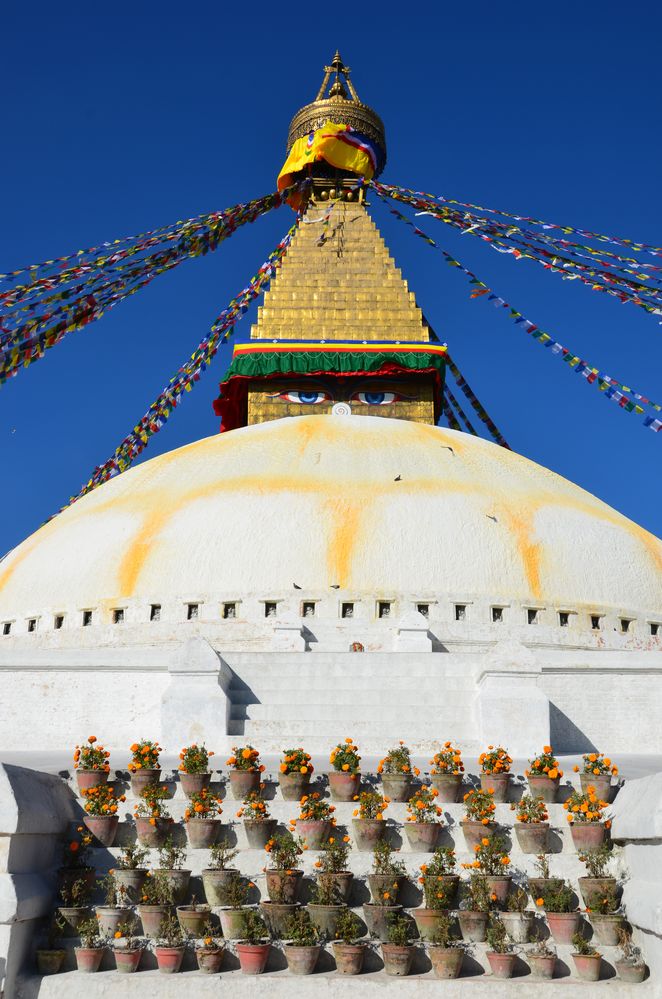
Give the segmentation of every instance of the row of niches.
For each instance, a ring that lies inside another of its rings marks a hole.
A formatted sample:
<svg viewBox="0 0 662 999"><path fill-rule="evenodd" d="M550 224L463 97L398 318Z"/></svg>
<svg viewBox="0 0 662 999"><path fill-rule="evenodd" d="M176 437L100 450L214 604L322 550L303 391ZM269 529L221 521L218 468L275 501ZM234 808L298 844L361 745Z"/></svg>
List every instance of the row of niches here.
<svg viewBox="0 0 662 999"><path fill-rule="evenodd" d="M127 602L118 601L117 606L100 608L89 607L70 612L64 611L5 620L0 623L0 634L4 636L112 625L188 622L254 624L263 621L277 624L285 614L289 625L298 617L305 626L312 627L315 621L328 624L342 620L398 626L404 616L417 612L422 618L430 621L430 628L452 625L480 628L487 626L514 628L525 627L550 627L584 632L662 637L662 612L659 620L597 611L588 612L564 608L501 603L488 605L469 602L453 602L434 600L372 600L366 598L334 601L318 599L301 600L296 603L289 599L264 599L213 601L200 600L130 606Z"/></svg>

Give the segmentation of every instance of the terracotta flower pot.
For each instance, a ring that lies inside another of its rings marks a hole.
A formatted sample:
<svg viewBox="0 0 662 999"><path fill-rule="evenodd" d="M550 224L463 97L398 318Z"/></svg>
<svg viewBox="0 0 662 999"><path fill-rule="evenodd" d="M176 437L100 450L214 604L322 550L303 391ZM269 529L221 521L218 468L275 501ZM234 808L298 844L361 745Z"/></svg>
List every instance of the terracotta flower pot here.
<svg viewBox="0 0 662 999"><path fill-rule="evenodd" d="M409 775L399 774L401 775L382 774L381 779L384 795L389 798L392 802L407 802L414 792L415 784L413 778Z"/></svg>
<svg viewBox="0 0 662 999"><path fill-rule="evenodd" d="M202 871L202 879L205 896L207 903L213 906L221 906L229 904L228 897L228 890L233 879L239 876L239 871L235 869L215 870L217 869L206 869Z"/></svg>
<svg viewBox="0 0 662 999"><path fill-rule="evenodd" d="M593 908L592 903L596 896L603 897L612 893L616 896L617 888L617 883L616 878L612 877L597 878L585 877L580 877L578 880L580 891L584 904L588 908Z"/></svg>
<svg viewBox="0 0 662 999"><path fill-rule="evenodd" d="M159 971L168 974L179 973L185 952L185 947L161 947L157 946L155 949L155 954L157 961Z"/></svg>
<svg viewBox="0 0 662 999"><path fill-rule="evenodd" d="M142 769L134 773L130 774L131 789L134 796L139 797L142 790L149 785L160 782L161 772L160 768L158 769Z"/></svg>
<svg viewBox="0 0 662 999"><path fill-rule="evenodd" d="M107 948L105 947L89 948L80 946L74 948L78 971L86 973L94 973L98 971Z"/></svg>
<svg viewBox="0 0 662 999"><path fill-rule="evenodd" d="M494 803L502 803L507 801L512 777L511 773L481 773L480 778L482 791L493 791L492 799Z"/></svg>
<svg viewBox="0 0 662 999"><path fill-rule="evenodd" d="M549 823L545 822L538 823L514 823L514 829L522 853L529 854L539 855L547 852L547 846L549 827Z"/></svg>
<svg viewBox="0 0 662 999"><path fill-rule="evenodd" d="M58 910L64 920L73 931L77 933L80 924L90 917L90 908L87 906L73 906L75 907L60 906Z"/></svg>
<svg viewBox="0 0 662 999"><path fill-rule="evenodd" d="M590 913L589 918L594 931L597 942L605 946L618 946L619 940L619 930L623 924L623 917L619 914L610 914Z"/></svg>
<svg viewBox="0 0 662 999"><path fill-rule="evenodd" d="M441 918L446 918L448 914L445 909L432 909L422 907L411 910L411 914L414 918L418 931L420 939L427 941L431 941Z"/></svg>
<svg viewBox="0 0 662 999"><path fill-rule="evenodd" d="M399 905L377 905L373 903L364 903L363 908L364 920L370 935L384 941L388 939L389 916L400 914L402 907Z"/></svg>
<svg viewBox="0 0 662 999"><path fill-rule="evenodd" d="M168 905L154 904L141 904L137 907L142 926L144 935L151 938L157 938L159 935L161 922L165 915L170 912L172 907Z"/></svg>
<svg viewBox="0 0 662 999"><path fill-rule="evenodd" d="M249 848L263 850L266 844L274 833L277 826L277 819L272 818L266 819L244 819L244 826Z"/></svg>
<svg viewBox="0 0 662 999"><path fill-rule="evenodd" d="M195 818L191 817L185 824L189 844L192 848L199 849L208 849L216 843L223 824L220 820L212 818Z"/></svg>
<svg viewBox="0 0 662 999"><path fill-rule="evenodd" d="M414 947L410 945L403 946L387 943L381 943L382 953L386 974L390 976L404 977L410 974L414 953Z"/></svg>
<svg viewBox="0 0 662 999"><path fill-rule="evenodd" d="M215 974L220 972L224 960L225 949L222 947L216 950L210 950L196 949L195 952L199 970L203 973L208 974Z"/></svg>
<svg viewBox="0 0 662 999"><path fill-rule="evenodd" d="M492 951L487 951L486 956L490 965L493 974L495 978L504 979L508 979L512 977L516 959L516 955L512 953L499 953Z"/></svg>
<svg viewBox="0 0 662 999"><path fill-rule="evenodd" d="M371 894L372 902L378 902L383 900L384 892L389 892L397 897L401 891L407 875L369 874L368 874L367 878Z"/></svg>
<svg viewBox="0 0 662 999"><path fill-rule="evenodd" d="M116 970L121 973L135 973L138 969L142 955L142 948L131 949L125 948L115 948L114 953L116 966Z"/></svg>
<svg viewBox="0 0 662 999"><path fill-rule="evenodd" d="M108 847L113 846L117 832L119 821L119 816L115 815L109 816L100 816L84 815L84 824L95 837L101 845Z"/></svg>
<svg viewBox="0 0 662 999"><path fill-rule="evenodd" d="M293 801L299 801L301 797L308 792L311 778L311 773L302 774L300 773L281 773L279 777L279 784L282 796L284 800Z"/></svg>
<svg viewBox="0 0 662 999"><path fill-rule="evenodd" d="M386 820L382 819L369 819L353 818L352 825L354 838L357 850L362 851L372 851L376 843L383 838L386 828Z"/></svg>
<svg viewBox="0 0 662 999"><path fill-rule="evenodd" d="M295 869L297 870L266 870L266 886L268 895L270 900L286 903L294 903L297 899L297 897L303 876L303 870Z"/></svg>
<svg viewBox="0 0 662 999"><path fill-rule="evenodd" d="M355 797L359 792L361 777L360 773L353 774L334 770L329 772L328 779L331 796L334 800L346 802L353 801Z"/></svg>
<svg viewBox="0 0 662 999"><path fill-rule="evenodd" d="M585 794L590 786L594 788L598 799L608 802L610 801L612 790L611 779L611 775L600 775L598 776L584 773L580 773L580 784L582 790Z"/></svg>
<svg viewBox="0 0 662 999"><path fill-rule="evenodd" d="M260 900L260 907L263 918L270 933L273 937L281 939L287 936L287 926L290 918L294 914L298 907L297 903L293 902L278 902L267 900ZM241 936L241 928L240 929L239 936Z"/></svg>
<svg viewBox="0 0 662 999"><path fill-rule="evenodd" d="M552 779L545 775L529 775L528 782L531 795L535 797L541 797L545 803L554 803L556 800L560 779L559 777Z"/></svg>
<svg viewBox="0 0 662 999"><path fill-rule="evenodd" d="M177 906L176 911L178 920L182 929L188 932L195 938L201 937L205 925L209 920L211 911L209 906L196 906L197 907L187 906Z"/></svg>
<svg viewBox="0 0 662 999"><path fill-rule="evenodd" d="M55 974L59 972L66 956L66 951L62 949L37 949L36 954L36 964L38 975L46 975Z"/></svg>
<svg viewBox="0 0 662 999"><path fill-rule="evenodd" d="M126 907L96 906L96 914L101 935L109 939L113 937L120 923L135 919L132 910Z"/></svg>
<svg viewBox="0 0 662 999"><path fill-rule="evenodd" d="M244 932L243 909L225 908L221 910L219 915L224 938L236 940L242 938Z"/></svg>
<svg viewBox="0 0 662 999"><path fill-rule="evenodd" d="M296 975L308 975L313 973L318 960L319 954L321 949L320 945L305 946L301 946L293 944L284 944L283 949L287 961L289 973Z"/></svg>
<svg viewBox="0 0 662 999"><path fill-rule="evenodd" d="M157 869L155 872L163 875L170 886L173 894L173 905L180 905L184 903L189 889L191 871L182 869Z"/></svg>
<svg viewBox="0 0 662 999"><path fill-rule="evenodd" d="M310 850L317 850L321 849L328 839L332 832L333 826L330 820L299 820L296 820L296 833Z"/></svg>
<svg viewBox="0 0 662 999"><path fill-rule="evenodd" d="M114 876L117 886L123 888L128 902L137 903L140 898L143 885L147 875L147 869L135 868L137 869L114 869Z"/></svg>
<svg viewBox="0 0 662 999"><path fill-rule="evenodd" d="M241 965L241 973L248 975L257 975L263 973L267 964L271 948L271 943L254 944L244 943L237 943L235 946L236 953Z"/></svg>
<svg viewBox="0 0 662 999"><path fill-rule="evenodd" d="M475 910L458 910L458 916L459 924L463 939L468 942L485 942L488 919L488 913Z"/></svg>
<svg viewBox="0 0 662 999"><path fill-rule="evenodd" d="M438 774L433 777L434 786L439 791L437 801L440 803L453 803L457 801L461 790L463 778L461 774Z"/></svg>
<svg viewBox="0 0 662 999"><path fill-rule="evenodd" d="M257 770L253 771L241 770L232 770L229 774L229 778L230 788L233 798L237 800L242 800L252 791L258 791L261 780L261 773Z"/></svg>
<svg viewBox="0 0 662 999"><path fill-rule="evenodd" d="M423 878L424 887L430 886L434 891L443 893L444 908L453 908L455 903L460 880L459 875L425 875Z"/></svg>
<svg viewBox="0 0 662 999"><path fill-rule="evenodd" d="M337 895L343 903L347 904L351 895L354 874L350 871L344 871L342 872L322 874L318 876L320 882L334 885Z"/></svg>
<svg viewBox="0 0 662 999"><path fill-rule="evenodd" d="M573 843L578 853L594 851L600 848L604 843L606 836L606 829L604 823L600 822L573 822L570 827Z"/></svg>
<svg viewBox="0 0 662 999"><path fill-rule="evenodd" d="M554 976L557 958L553 955L549 956L532 954L527 954L527 959L530 966L532 975L537 978L544 979L552 979Z"/></svg>
<svg viewBox="0 0 662 999"><path fill-rule="evenodd" d="M533 912L523 911L525 912L501 912L500 918L505 927L509 938L515 943L523 944L529 942L533 925L534 916Z"/></svg>
<svg viewBox="0 0 662 999"><path fill-rule="evenodd" d="M619 979L625 982L634 983L640 983L644 980L646 972L646 964L633 964L623 961L615 961L614 963Z"/></svg>
<svg viewBox="0 0 662 999"><path fill-rule="evenodd" d="M157 817L150 818L137 816L135 819L137 838L139 843L143 846L150 848L158 848L163 846L172 829L173 821L171 818Z"/></svg>
<svg viewBox="0 0 662 999"><path fill-rule="evenodd" d="M427 952L429 957L436 977L442 979L457 979L460 974L464 957L464 951L461 947L445 948L438 946L430 946Z"/></svg>
<svg viewBox="0 0 662 999"><path fill-rule="evenodd" d="M501 908L505 905L512 881L512 876L508 875L501 876L499 875L486 875L485 879L491 894L496 896L496 905Z"/></svg>
<svg viewBox="0 0 662 999"><path fill-rule="evenodd" d="M204 789L208 788L211 780L211 773L193 773L191 774L180 771L179 774L180 784L183 792L188 799L193 794L199 793Z"/></svg>
<svg viewBox="0 0 662 999"><path fill-rule="evenodd" d="M473 851L475 846L479 846L483 837L491 838L495 833L497 824L493 823L483 824L481 821L464 819L460 821L460 825L464 834L466 845L469 850Z"/></svg>
<svg viewBox="0 0 662 999"><path fill-rule="evenodd" d="M543 896L546 890L558 890L563 883L562 879L556 878L538 878L530 877L528 880L528 889L530 895L535 904L537 899Z"/></svg>
<svg viewBox="0 0 662 999"><path fill-rule="evenodd" d="M342 912L346 907L342 904L330 905L323 905L315 903L309 903L306 907L313 923L317 926L321 934L328 940L334 940L336 933L336 928L339 917Z"/></svg>
<svg viewBox="0 0 662 999"><path fill-rule="evenodd" d="M556 943L561 944L571 944L573 935L578 931L581 920L581 916L579 912L562 913L554 913L547 911L546 916L550 932Z"/></svg>
<svg viewBox="0 0 662 999"><path fill-rule="evenodd" d="M433 852L437 845L442 832L443 826L440 822L407 822L404 826L409 844L411 850L419 852Z"/></svg>
<svg viewBox="0 0 662 999"><path fill-rule="evenodd" d="M350 975L357 975L361 973L363 967L365 952L365 944L349 944L342 941L333 941L333 951L336 964L336 969L339 974Z"/></svg>
<svg viewBox="0 0 662 999"><path fill-rule="evenodd" d="M93 787L108 783L109 772L104 770L88 770L78 769L75 773L79 791L88 790Z"/></svg>
<svg viewBox="0 0 662 999"><path fill-rule="evenodd" d="M599 980L601 967L601 955L582 955L573 953L572 956L579 978L584 981L595 982Z"/></svg>

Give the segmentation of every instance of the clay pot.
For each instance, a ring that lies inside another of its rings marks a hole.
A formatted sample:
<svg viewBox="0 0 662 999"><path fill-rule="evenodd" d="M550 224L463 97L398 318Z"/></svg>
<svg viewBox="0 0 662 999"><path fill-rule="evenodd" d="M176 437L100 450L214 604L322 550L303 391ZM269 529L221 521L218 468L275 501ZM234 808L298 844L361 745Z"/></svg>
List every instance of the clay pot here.
<svg viewBox="0 0 662 999"><path fill-rule="evenodd" d="M192 818L185 823L188 841L191 847L197 849L208 849L216 843L222 826L222 822L216 819L210 818Z"/></svg>
<svg viewBox="0 0 662 999"><path fill-rule="evenodd" d="M353 774L335 770L329 772L328 777L329 787L332 799L339 801L348 802L354 800L354 796L359 793L361 777L360 773Z"/></svg>
<svg viewBox="0 0 662 999"><path fill-rule="evenodd" d="M301 797L308 793L311 777L311 773L281 773L279 779L279 784L283 799L289 801L300 801Z"/></svg>
<svg viewBox="0 0 662 999"><path fill-rule="evenodd" d="M473 851L475 846L480 845L482 838L486 837L490 838L495 834L496 828L496 823L489 823L485 826L481 821L464 819L460 821L460 825L464 834L466 844L469 851Z"/></svg>
<svg viewBox="0 0 662 999"><path fill-rule="evenodd" d="M184 903L188 892L191 874L191 870L169 869L157 869L155 873L163 874L170 886L172 891L174 905L180 905Z"/></svg>
<svg viewBox="0 0 662 999"><path fill-rule="evenodd" d="M531 795L535 797L541 797L545 803L552 803L556 801L557 794L560 781L560 777L552 779L545 775L529 775L528 782Z"/></svg>
<svg viewBox="0 0 662 999"><path fill-rule="evenodd" d="M203 927L209 920L211 910L209 906L196 906L197 907L187 906L177 906L176 911L178 920L182 930L189 932L194 938L198 938L202 936Z"/></svg>
<svg viewBox="0 0 662 999"><path fill-rule="evenodd" d="M529 942L533 925L534 913L525 911L526 912L504 912L500 913L500 918L506 929L507 934L512 941L516 943L523 944Z"/></svg>
<svg viewBox="0 0 662 999"><path fill-rule="evenodd" d="M284 944L283 950L287 960L288 968L291 974L298 975L307 975L312 974L316 966L319 955L321 949L320 945L305 946L301 946L293 944Z"/></svg>
<svg viewBox="0 0 662 999"><path fill-rule="evenodd" d="M75 947L74 949L78 971L86 973L94 973L98 971L107 948L105 947L90 948L84 947Z"/></svg>
<svg viewBox="0 0 662 999"><path fill-rule="evenodd" d="M296 822L296 834L302 839L304 844L311 850L320 850L331 834L333 826L330 820L302 820L298 819Z"/></svg>
<svg viewBox="0 0 662 999"><path fill-rule="evenodd" d="M160 769L142 769L134 773L130 774L131 789L134 796L139 797L142 790L149 785L160 782L161 770Z"/></svg>
<svg viewBox="0 0 662 999"><path fill-rule="evenodd" d="M572 956L579 978L584 981L595 982L599 980L601 967L601 955L581 955L573 953Z"/></svg>
<svg viewBox="0 0 662 999"><path fill-rule="evenodd" d="M352 825L354 838L357 850L362 851L372 851L376 843L383 838L386 828L386 820L382 819L369 819L353 818Z"/></svg>
<svg viewBox="0 0 662 999"><path fill-rule="evenodd" d="M70 890L76 881L82 880L91 893L96 887L96 872L94 868L88 866L80 867L63 867L59 868L57 874L59 891L66 890Z"/></svg>
<svg viewBox="0 0 662 999"><path fill-rule="evenodd" d="M603 897L613 892L615 895L617 883L616 878L612 877L597 878L581 877L578 880L580 891L584 903L587 908L592 908L592 901L596 896Z"/></svg>
<svg viewBox="0 0 662 999"><path fill-rule="evenodd" d="M258 791L261 780L261 773L257 770L252 771L244 770L232 770L229 774L229 778L230 788L233 798L237 800L242 800L252 791Z"/></svg>
<svg viewBox="0 0 662 999"><path fill-rule="evenodd" d="M118 828L119 818L117 815L107 816L100 816L84 815L84 824L95 837L101 845L108 847L113 846Z"/></svg>
<svg viewBox="0 0 662 999"><path fill-rule="evenodd" d="M268 895L270 900L285 903L295 903L303 876L303 870L266 870L266 886Z"/></svg>
<svg viewBox="0 0 662 999"><path fill-rule="evenodd" d="M144 935L151 938L157 938L160 933L160 927L163 917L173 908L169 905L155 904L141 904L137 907L142 926Z"/></svg>
<svg viewBox="0 0 662 999"><path fill-rule="evenodd" d="M185 947L181 946L177 947L161 947L157 946L154 950L160 972L168 974L179 973L185 952Z"/></svg>
<svg viewBox="0 0 662 999"><path fill-rule="evenodd" d="M149 818L136 816L135 820L137 837L139 843L143 846L151 848L158 848L163 846L168 836L171 832L173 822L172 818L158 817Z"/></svg>
<svg viewBox="0 0 662 999"><path fill-rule="evenodd" d="M570 827L573 843L578 853L589 852L599 849L604 843L606 836L606 829L604 823L600 822L573 822Z"/></svg>
<svg viewBox="0 0 662 999"><path fill-rule="evenodd" d="M361 973L366 949L364 944L350 944L340 941L335 941L333 944L333 951L336 964L336 969L339 974L350 975L357 975Z"/></svg>
<svg viewBox="0 0 662 999"><path fill-rule="evenodd" d="M488 913L475 910L458 910L458 916L459 924L463 939L468 942L485 942L488 919Z"/></svg>
<svg viewBox="0 0 662 999"><path fill-rule="evenodd" d="M60 971L66 955L66 951L62 949L38 949L36 952L36 964L38 975L46 975L55 974Z"/></svg>
<svg viewBox="0 0 662 999"><path fill-rule="evenodd" d="M442 979L457 979L461 971L464 955L464 951L462 947L445 948L438 946L430 946L427 952L429 957L436 977Z"/></svg>
<svg viewBox="0 0 662 999"><path fill-rule="evenodd" d="M232 880L239 875L239 871L235 869L215 870L217 869L207 869L202 871L202 878L206 901L213 906L221 906L229 904L227 895L228 889Z"/></svg>
<svg viewBox="0 0 662 999"><path fill-rule="evenodd" d="M329 941L335 938L338 919L341 913L346 908L343 904L331 905L323 905L315 903L309 903L306 907L313 923L317 926L322 936Z"/></svg>
<svg viewBox="0 0 662 999"><path fill-rule="evenodd" d="M266 819L244 819L244 827L249 847L252 849L263 849L268 841L274 833L277 826L277 819L272 818Z"/></svg>
<svg viewBox="0 0 662 999"><path fill-rule="evenodd" d="M330 884L334 885L337 896L344 904L348 903L351 893L354 874L348 870L342 872L321 874L317 877L321 883Z"/></svg>
<svg viewBox="0 0 662 999"><path fill-rule="evenodd" d="M406 879L406 875L368 874L367 878L373 902L378 902L383 899L384 892L387 891L398 896ZM395 889L392 887L396 885Z"/></svg>
<svg viewBox="0 0 662 999"><path fill-rule="evenodd" d="M532 976L542 979L553 979L557 960L555 955L547 956L543 955L527 954L527 959L531 969Z"/></svg>
<svg viewBox="0 0 662 999"><path fill-rule="evenodd" d="M242 973L248 975L257 975L263 973L267 964L271 948L271 943L256 944L242 943L236 943L235 948L236 954L240 962Z"/></svg>
<svg viewBox="0 0 662 999"><path fill-rule="evenodd" d="M371 903L364 903L363 908L364 920L366 924L369 934L385 941L388 939L389 917L400 913L402 908L400 905L392 905L384 906Z"/></svg>
<svg viewBox="0 0 662 999"><path fill-rule="evenodd" d="M116 970L121 973L135 973L138 969L142 955L142 948L133 949L123 948L115 948L114 953L116 966Z"/></svg>
<svg viewBox="0 0 662 999"><path fill-rule="evenodd" d="M414 951L414 947L410 945L401 946L383 942L381 946L384 963L384 969L387 975L392 976L403 977L409 975L413 961Z"/></svg>
<svg viewBox="0 0 662 999"><path fill-rule="evenodd" d="M221 910L219 915L224 938L237 940L242 938L244 932L243 909L225 908Z"/></svg>
<svg viewBox="0 0 662 999"><path fill-rule="evenodd" d="M90 909L88 906L68 907L60 906L58 910L62 917L71 929L76 933L80 924L90 917Z"/></svg>
<svg viewBox="0 0 662 999"><path fill-rule="evenodd" d="M546 890L557 890L563 883L562 879L556 878L536 878L532 877L528 879L528 889L532 899L534 902L543 895Z"/></svg>
<svg viewBox="0 0 662 999"><path fill-rule="evenodd" d="M385 797L387 797L393 802L406 802L413 795L415 786L413 778L409 775L402 774L398 775L390 775L382 774L381 779L382 785Z"/></svg>
<svg viewBox="0 0 662 999"><path fill-rule="evenodd" d="M423 878L424 888L429 884L433 890L443 893L444 908L452 908L455 902L460 880L459 875L425 875Z"/></svg>
<svg viewBox="0 0 662 999"><path fill-rule="evenodd" d="M512 775L509 773L481 773L480 778L482 791L492 791L492 799L494 803L502 803L507 801Z"/></svg>
<svg viewBox="0 0 662 999"><path fill-rule="evenodd" d="M549 926L550 932L556 943L561 944L571 944L573 935L578 931L581 920L581 916L579 912L564 913L558 913L546 912L547 921Z"/></svg>
<svg viewBox="0 0 662 999"><path fill-rule="evenodd" d="M611 781L611 775L602 775L598 776L584 773L580 773L580 782L582 791L586 793L589 787L593 787L598 798L603 801L609 802L611 797L612 790Z"/></svg>
<svg viewBox="0 0 662 999"><path fill-rule="evenodd" d="M409 844L411 850L419 852L433 852L437 845L443 828L442 824L438 822L406 822L404 826Z"/></svg>
<svg viewBox="0 0 662 999"><path fill-rule="evenodd" d="M181 788L188 799L193 794L199 793L204 789L208 788L211 780L211 773L193 773L191 774L180 771L179 776Z"/></svg>
<svg viewBox="0 0 662 999"><path fill-rule="evenodd" d="M512 977L516 959L516 955L512 953L499 953L487 950L486 955L493 974L495 978L504 979L508 979Z"/></svg>
<svg viewBox="0 0 662 999"><path fill-rule="evenodd" d="M289 920L299 906L294 902L278 902L266 900L261 900L260 907L263 918L271 935L276 938L282 939L287 936L287 927Z"/></svg>
<svg viewBox="0 0 662 999"><path fill-rule="evenodd" d="M549 828L549 823L545 822L539 823L514 823L514 829L522 853L529 854L539 855L547 852L547 844Z"/></svg>
<svg viewBox="0 0 662 999"><path fill-rule="evenodd" d="M411 915L414 917L420 938L425 941L432 941L435 931L439 923L440 917L445 917L449 914L443 909L432 909L421 907L411 910Z"/></svg>
<svg viewBox="0 0 662 999"><path fill-rule="evenodd" d="M646 972L646 964L630 964L624 961L615 961L614 963L619 979L625 982L634 983L640 983L644 980Z"/></svg>
<svg viewBox="0 0 662 999"><path fill-rule="evenodd" d="M143 885L147 875L147 869L115 869L113 874L118 888L123 887L127 902L136 903L140 898Z"/></svg>
<svg viewBox="0 0 662 999"><path fill-rule="evenodd" d="M438 790L438 803L452 803L457 802L462 784L463 778L461 774L441 774L433 776L434 787Z"/></svg>
<svg viewBox="0 0 662 999"><path fill-rule="evenodd" d="M93 787L106 784L109 777L109 772L104 770L88 770L78 769L75 773L79 791L88 790Z"/></svg>
<svg viewBox="0 0 662 999"><path fill-rule="evenodd" d="M209 950L195 949L196 957L199 969L202 973L209 974L215 974L221 971L225 951L222 947L216 950Z"/></svg>
<svg viewBox="0 0 662 999"><path fill-rule="evenodd" d="M597 942L605 946L618 946L619 940L618 936L619 930L623 924L623 917L619 914L610 914L590 913L589 918L594 931Z"/></svg>
<svg viewBox="0 0 662 999"><path fill-rule="evenodd" d="M109 939L113 937L120 923L134 920L134 915L133 910L125 907L96 906L96 914L101 935Z"/></svg>
<svg viewBox="0 0 662 999"><path fill-rule="evenodd" d="M486 875L485 880L491 893L496 896L496 903L499 908L505 905L512 881L512 877L509 875L502 876Z"/></svg>

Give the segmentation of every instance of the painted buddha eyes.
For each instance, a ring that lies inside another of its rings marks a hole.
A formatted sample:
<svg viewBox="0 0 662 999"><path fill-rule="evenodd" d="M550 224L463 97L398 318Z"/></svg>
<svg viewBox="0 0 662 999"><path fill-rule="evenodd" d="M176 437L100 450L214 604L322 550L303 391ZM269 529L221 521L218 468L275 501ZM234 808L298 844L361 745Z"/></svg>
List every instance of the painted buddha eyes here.
<svg viewBox="0 0 662 999"><path fill-rule="evenodd" d="M402 397L393 392L377 392L364 391L353 394L352 401L355 401L372 406L387 405Z"/></svg>
<svg viewBox="0 0 662 999"><path fill-rule="evenodd" d="M322 390L290 390L274 394L271 398L277 398L283 401L304 405L317 405L322 403L335 401L329 392ZM378 391L360 391L353 394L350 398L349 402L356 402L370 406L378 406L387 405L408 397L406 397L394 392Z"/></svg>
<svg viewBox="0 0 662 999"><path fill-rule="evenodd" d="M292 390L287 392L278 393L277 397L285 401L307 405L315 405L332 400L330 394L324 391L314 391Z"/></svg>

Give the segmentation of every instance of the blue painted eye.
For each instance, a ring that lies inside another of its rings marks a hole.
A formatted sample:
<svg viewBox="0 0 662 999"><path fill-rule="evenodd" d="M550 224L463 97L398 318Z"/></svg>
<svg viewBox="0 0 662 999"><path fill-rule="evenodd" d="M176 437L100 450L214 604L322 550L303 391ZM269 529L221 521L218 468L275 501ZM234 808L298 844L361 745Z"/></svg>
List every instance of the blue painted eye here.
<svg viewBox="0 0 662 999"><path fill-rule="evenodd" d="M329 394L323 391L314 391L293 390L280 393L276 396L286 401L306 405L313 405L322 403L330 400Z"/></svg>
<svg viewBox="0 0 662 999"><path fill-rule="evenodd" d="M396 398L396 393L392 392L359 392L353 397L357 400L362 403L373 406L385 405L393 402Z"/></svg>

